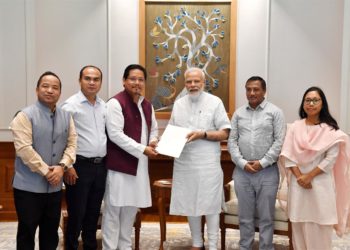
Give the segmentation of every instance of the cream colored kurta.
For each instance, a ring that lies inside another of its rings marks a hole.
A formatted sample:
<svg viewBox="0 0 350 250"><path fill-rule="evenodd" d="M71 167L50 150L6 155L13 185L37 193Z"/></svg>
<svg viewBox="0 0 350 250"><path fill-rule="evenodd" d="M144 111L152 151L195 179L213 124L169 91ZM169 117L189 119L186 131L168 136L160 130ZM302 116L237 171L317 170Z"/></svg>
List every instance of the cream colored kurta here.
<svg viewBox="0 0 350 250"><path fill-rule="evenodd" d="M317 166L325 172L313 178L312 185L312 189L304 189L298 184L294 175L291 175L288 197L288 214L291 222L311 222L323 225L333 225L338 223L337 215L334 176L333 175L333 167L339 152L339 146L338 143L330 148L324 153L315 158L314 160L306 165L299 166L300 171L303 173L309 172ZM293 162L286 158L286 167L292 167L297 165ZM319 129L318 125L313 126L308 126L307 129L311 132L315 129Z"/></svg>
<svg viewBox="0 0 350 250"><path fill-rule="evenodd" d="M138 101L138 107L140 111L142 122L141 143L138 143L131 138L124 134L123 130L124 124L124 119L121 106L117 100L113 98L108 101L107 106L107 121L106 123L108 134L111 140L126 151L139 159L136 176L130 175L124 173L108 170L106 184L105 199L107 198L112 206L117 206L121 207L126 206L133 206L142 208L152 206L148 169L148 157L143 153L148 141L149 136L150 141L158 136L158 129L153 109L152 111L152 126L150 135L148 135L146 122L141 105L143 97Z"/></svg>
<svg viewBox="0 0 350 250"><path fill-rule="evenodd" d="M185 147L179 158L174 160L173 181L170 209L170 214L190 216L196 216L220 213L223 195L223 174L220 163L221 151L220 142L211 141L203 139L199 139L185 145ZM227 116L225 109L221 100L213 95L203 92L197 102L192 102L187 95L175 102L172 114L169 123L177 126L189 128L193 130L213 131L214 130L230 129L230 122Z"/></svg>

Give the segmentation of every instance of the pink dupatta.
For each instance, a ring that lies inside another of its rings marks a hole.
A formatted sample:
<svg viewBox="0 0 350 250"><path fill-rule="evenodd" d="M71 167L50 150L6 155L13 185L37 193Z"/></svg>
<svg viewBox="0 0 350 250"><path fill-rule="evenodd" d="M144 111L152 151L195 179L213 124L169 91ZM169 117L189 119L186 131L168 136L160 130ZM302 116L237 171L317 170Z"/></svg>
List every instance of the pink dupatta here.
<svg viewBox="0 0 350 250"><path fill-rule="evenodd" d="M302 119L294 122L289 128L287 132L280 156L279 162L282 178L289 172L284 169L284 157L285 157L300 165L306 164L325 152L336 143L339 143L339 153L334 166L333 171L336 189L336 202L338 217L338 224L334 225L337 235L341 236L350 230L350 145L349 136L340 130L335 130L326 124L322 123L317 130L313 130L313 132L308 134L305 119Z"/></svg>

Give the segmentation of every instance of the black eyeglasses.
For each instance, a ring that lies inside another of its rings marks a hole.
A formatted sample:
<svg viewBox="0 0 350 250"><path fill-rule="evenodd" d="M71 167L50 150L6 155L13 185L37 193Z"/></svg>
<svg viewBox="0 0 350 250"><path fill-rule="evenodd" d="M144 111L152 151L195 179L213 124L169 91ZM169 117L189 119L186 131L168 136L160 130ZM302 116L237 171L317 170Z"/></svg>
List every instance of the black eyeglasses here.
<svg viewBox="0 0 350 250"><path fill-rule="evenodd" d="M315 98L313 99L306 99L304 100L304 104L311 105L311 104L316 105L322 100L320 99Z"/></svg>

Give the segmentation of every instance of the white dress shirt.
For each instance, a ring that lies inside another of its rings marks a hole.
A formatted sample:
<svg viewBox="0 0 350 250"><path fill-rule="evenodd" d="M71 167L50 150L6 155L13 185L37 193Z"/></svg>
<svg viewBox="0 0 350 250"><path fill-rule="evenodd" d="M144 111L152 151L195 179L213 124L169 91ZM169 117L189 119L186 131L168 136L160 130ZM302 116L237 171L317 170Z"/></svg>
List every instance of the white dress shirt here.
<svg viewBox="0 0 350 250"><path fill-rule="evenodd" d="M233 116L231 123L232 129L228 141L228 149L235 164L243 170L247 162L248 161L259 160L260 164L264 168L276 162L280 153L284 139L285 133L285 124L283 112L276 106L264 100L257 108L253 109L249 105L245 105L236 110Z"/></svg>
<svg viewBox="0 0 350 250"><path fill-rule="evenodd" d="M73 118L78 136L77 151L77 155L81 155L85 157L104 157L106 154L106 143L107 139L106 135L105 130L107 107L105 102L101 98L97 97L95 104L91 104L80 90L78 93L72 96L65 101L61 106L61 108L71 113Z"/></svg>

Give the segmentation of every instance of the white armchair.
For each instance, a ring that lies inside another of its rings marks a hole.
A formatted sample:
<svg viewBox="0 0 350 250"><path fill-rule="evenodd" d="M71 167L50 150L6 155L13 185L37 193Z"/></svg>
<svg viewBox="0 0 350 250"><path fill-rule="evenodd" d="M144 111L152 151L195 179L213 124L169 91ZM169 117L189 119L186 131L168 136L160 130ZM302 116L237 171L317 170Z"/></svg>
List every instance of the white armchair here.
<svg viewBox="0 0 350 250"><path fill-rule="evenodd" d="M225 211L222 212L220 220L221 238L221 249L225 250L225 242L226 228L239 229L238 206L238 201L235 193L234 186L234 180L225 185ZM286 187L282 187L279 192L277 196L281 198L280 200L276 199L275 210L275 214L274 227L275 225L274 233L280 235L285 235L289 237L289 243L290 249L293 249L292 244L292 233L291 224L287 217L286 213L282 207L286 207ZM256 224L256 231L259 230Z"/></svg>

